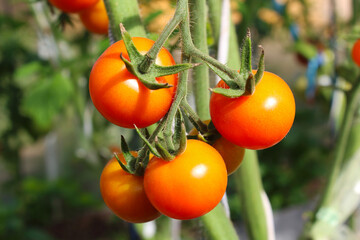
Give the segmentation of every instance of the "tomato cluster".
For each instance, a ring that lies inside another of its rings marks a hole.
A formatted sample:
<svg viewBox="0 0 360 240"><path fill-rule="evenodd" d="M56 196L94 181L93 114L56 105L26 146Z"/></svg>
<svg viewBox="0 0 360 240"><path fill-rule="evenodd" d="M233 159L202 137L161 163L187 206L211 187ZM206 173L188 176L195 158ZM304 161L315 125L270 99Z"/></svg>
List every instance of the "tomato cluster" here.
<svg viewBox="0 0 360 240"><path fill-rule="evenodd" d="M69 13L75 13L79 14L80 19L83 24L88 31L98 34L108 34L109 20L106 10L105 5L103 0L48 0L52 5L64 12Z"/></svg>
<svg viewBox="0 0 360 240"><path fill-rule="evenodd" d="M187 141L184 132L184 147L169 158L155 146L151 153L139 154L147 159L137 158L137 152L129 153L126 146L123 154L118 154L105 166L100 179L100 188L103 199L109 208L123 220L136 223L154 220L162 214L175 219L185 220L199 217L209 212L221 201L227 186L227 176L238 169L244 157L245 149L262 149L273 146L285 137L292 125L295 114L295 104L293 95L287 84L279 77L266 71L257 84L253 94L232 98L213 92L210 101L211 120L216 129L208 126L205 134L193 130L189 133ZM111 45L97 60L90 73L89 88L91 98L95 107L109 122L125 128L145 128L157 122L167 114L173 102L177 88L178 74L168 75L152 79L158 83L168 83L167 87L154 90L147 88L147 83L138 72L134 71L139 58L150 50L155 41L140 37L126 38ZM161 48L155 61L158 66L174 66L175 62L172 56L165 48ZM216 87L220 88L229 88L222 80ZM142 166L141 171L136 171L136 166ZM136 47L137 55L133 52ZM199 139L191 139L195 136ZM209 124L210 120L204 123ZM150 143L146 143L148 148Z"/></svg>

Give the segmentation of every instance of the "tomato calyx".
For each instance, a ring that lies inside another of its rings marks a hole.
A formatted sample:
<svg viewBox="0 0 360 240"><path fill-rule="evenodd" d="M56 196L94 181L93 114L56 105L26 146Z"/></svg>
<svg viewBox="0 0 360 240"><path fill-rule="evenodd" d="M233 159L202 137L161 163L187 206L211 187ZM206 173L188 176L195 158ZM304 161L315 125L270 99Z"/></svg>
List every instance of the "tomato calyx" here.
<svg viewBox="0 0 360 240"><path fill-rule="evenodd" d="M120 24L121 34L127 50L128 54L130 60L126 59L121 53L120 57L125 64L127 70L137 77L146 87L152 90L155 90L163 88L169 88L173 86L166 83L159 83L156 78L164 76L176 74L185 70L198 66L200 64L194 64L188 63L178 64L171 66L162 66L155 64L155 60L151 58L148 54L142 55L136 48L129 33L126 30L122 24Z"/></svg>
<svg viewBox="0 0 360 240"><path fill-rule="evenodd" d="M173 133L171 137L161 136L160 134L155 137L153 143L152 141L148 141L146 137L136 128L137 132L150 152L156 156L168 161L172 160L178 155L185 151L187 138L186 135L186 129L182 115L180 110L178 109L175 116L174 125L174 129ZM164 123L169 124L168 122L164 121Z"/></svg>
<svg viewBox="0 0 360 240"><path fill-rule="evenodd" d="M241 58L241 62L239 74L235 77L230 76L222 71L221 71L210 64L208 64L211 69L230 87L228 88L217 88L209 89L213 92L223 95L227 97L234 98L239 97L245 95L252 95L255 90L255 85L259 82L263 75L264 69L264 50L260 45L261 53L258 64L258 68L257 73L253 76L251 62L252 56L251 35L249 28L242 47Z"/></svg>

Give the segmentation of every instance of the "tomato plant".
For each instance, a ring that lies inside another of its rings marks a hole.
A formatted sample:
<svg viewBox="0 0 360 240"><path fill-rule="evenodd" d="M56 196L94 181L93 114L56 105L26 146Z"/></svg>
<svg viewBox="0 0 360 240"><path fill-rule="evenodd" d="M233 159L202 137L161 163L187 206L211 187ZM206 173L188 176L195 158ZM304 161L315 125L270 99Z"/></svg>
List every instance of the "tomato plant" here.
<svg viewBox="0 0 360 240"><path fill-rule="evenodd" d="M145 86L132 74L126 68L124 63L120 57L120 53L124 57L128 59L128 57L124 42L121 40L110 46L98 59L95 63L91 71L89 85L90 95L95 106L102 115L111 122L119 126L127 128L134 128L134 123L138 128L143 128L153 124L160 120L166 114L170 107L175 93L178 78L178 74L169 75L157 78L158 83L168 83L174 87L155 90L150 90ZM156 58L156 63L162 66L170 66L175 64L174 57L163 47ZM135 46L143 55L150 49L154 42L149 39L138 37L131 38Z"/></svg>
<svg viewBox="0 0 360 240"><path fill-rule="evenodd" d="M109 21L106 10L103 0L99 0L96 4L86 9L79 14L81 20L83 24L86 28L88 30L91 32L99 34L107 34L108 32L109 25Z"/></svg>
<svg viewBox="0 0 360 240"><path fill-rule="evenodd" d="M100 179L100 189L103 199L106 204L117 216L126 221L134 223L140 223L150 221L155 219L161 215L150 203L144 191L143 178L142 176L136 176L126 172L122 168L114 156L107 164L102 171ZM125 160L122 154L117 155L124 164Z"/></svg>
<svg viewBox="0 0 360 240"><path fill-rule="evenodd" d="M49 0L49 1L52 5L65 12L73 13L78 12L79 12L88 8L97 3L100 0Z"/></svg>
<svg viewBox="0 0 360 240"><path fill-rule="evenodd" d="M225 165L220 154L212 147L204 142L197 140L188 140L186 150L171 161L166 161L157 157L153 157L150 161L145 171L144 180L145 191L151 203L163 214L172 218L185 220L202 216L214 208L219 203L225 192L227 184L227 174Z"/></svg>
<svg viewBox="0 0 360 240"><path fill-rule="evenodd" d="M294 97L289 87L284 80L272 73L265 71L263 77L256 86L255 91L251 96L241 96L237 98L231 98L215 93L212 94L210 101L210 114L214 125L221 135L231 142L241 147L255 150L267 148L273 146L284 138L290 129L293 123L295 115L295 104ZM227 88L229 87L221 80L216 87Z"/></svg>
<svg viewBox="0 0 360 240"><path fill-rule="evenodd" d="M360 39L358 39L354 44L352 50L352 58L355 63L360 67Z"/></svg>

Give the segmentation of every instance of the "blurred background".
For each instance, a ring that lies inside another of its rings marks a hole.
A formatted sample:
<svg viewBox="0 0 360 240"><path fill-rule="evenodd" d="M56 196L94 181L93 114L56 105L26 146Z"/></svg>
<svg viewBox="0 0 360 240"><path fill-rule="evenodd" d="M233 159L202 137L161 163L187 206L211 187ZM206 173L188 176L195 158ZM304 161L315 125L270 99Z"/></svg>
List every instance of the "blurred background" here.
<svg viewBox="0 0 360 240"><path fill-rule="evenodd" d="M65 15L48 5L46 1L0 0L0 239L137 239L136 235L146 232L147 225L134 226L120 220L108 210L102 200L99 189L99 180L102 169L111 156L113 150L120 148L120 135L124 135L134 150L140 146L140 142L134 131L120 128L107 122L93 106L88 91L88 78L92 65L100 54L109 46L108 36L87 32L76 14ZM303 214L310 209L324 183L331 151L343 113L344 97L343 92L333 87L348 88L360 71L351 60L351 47L360 34L359 16L360 4L358 0L231 0L231 13L240 41L250 26L253 37L253 46L262 45L265 50L266 69L277 74L287 81L295 95L297 111L293 128L283 141L272 148L258 152L264 186L276 216L290 210L301 209L292 216L294 229L301 227ZM155 39L173 14L176 1L164 0L140 0L142 18L151 38ZM228 190L231 218L241 233L242 219L234 179L230 175ZM182 239L202 239L206 233L197 219L183 222ZM157 232L153 239L171 239L169 219L162 217L157 220ZM210 53L215 53L217 40L211 38L209 33ZM175 41L170 40L166 47L174 52L179 51ZM276 222L276 229L281 229L287 221ZM258 61L257 49L254 48L254 62ZM294 232L285 239L296 239ZM355 134L353 142L360 136Z"/></svg>

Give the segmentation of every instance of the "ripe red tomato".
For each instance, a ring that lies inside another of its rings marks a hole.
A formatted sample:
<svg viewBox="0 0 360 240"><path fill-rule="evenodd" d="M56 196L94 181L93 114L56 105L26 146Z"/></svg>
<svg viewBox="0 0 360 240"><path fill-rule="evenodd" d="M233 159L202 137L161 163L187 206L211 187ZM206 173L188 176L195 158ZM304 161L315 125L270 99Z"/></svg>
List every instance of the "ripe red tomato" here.
<svg viewBox="0 0 360 240"><path fill-rule="evenodd" d="M120 58L121 52L125 58L129 58L123 41L121 40L110 46L97 60L94 65L91 72L89 85L90 95L95 106L102 115L109 121L119 126L127 128L134 128L134 124L141 129L157 122L168 112L175 94L178 78L178 74L175 74L157 78L157 81L161 83L168 83L174 87L156 90L151 90L147 88L132 74L127 70L124 63ZM133 41L137 49L144 54L150 49L154 42L149 39L134 36ZM157 64L164 66L174 65L175 62L171 54L164 48L162 48L156 60Z"/></svg>
<svg viewBox="0 0 360 240"><path fill-rule="evenodd" d="M144 185L145 191L150 201L156 209L163 214L169 217L177 219L186 220L199 217L211 211L221 200L225 192L227 184L227 174L225 165L220 154L212 147L204 142L197 140L188 140L185 152L177 156L173 161L166 161L157 157L153 157L150 161L145 171L144 178Z"/></svg>
<svg viewBox="0 0 360 240"><path fill-rule="evenodd" d="M354 62L360 67L360 39L358 39L353 46L352 51L352 57Z"/></svg>
<svg viewBox="0 0 360 240"><path fill-rule="evenodd" d="M229 98L219 94L213 93L210 100L210 112L213 123L216 128L222 136L231 142L241 147L256 150L267 148L273 146L284 138L290 129L293 123L295 115L295 102L294 97L289 87L284 80L272 73L264 71L264 75L255 88L255 92L249 96L243 96L236 98ZM221 80L216 87L227 88L229 87Z"/></svg>
<svg viewBox="0 0 360 240"><path fill-rule="evenodd" d="M99 0L96 4L86 9L79 14L81 20L86 29L90 31L91 32L99 34L108 34L109 20L103 0Z"/></svg>
<svg viewBox="0 0 360 240"><path fill-rule="evenodd" d="M150 203L145 193L143 183L144 178L140 176L136 176L125 172L115 158L112 158L103 169L100 180L100 190L104 201L109 208L120 218L126 221L134 223L140 223L150 221L155 219L161 215ZM123 163L126 163L122 154L118 156Z"/></svg>
<svg viewBox="0 0 360 240"><path fill-rule="evenodd" d="M79 12L88 8L97 3L100 0L49 0L49 1L52 5L65 12L72 13L74 13Z"/></svg>
<svg viewBox="0 0 360 240"><path fill-rule="evenodd" d="M228 176L229 175L230 175L236 171L240 166L243 160L245 152L245 149L230 142L226 139L223 137L221 137L215 141L212 145L220 154L222 157L226 166ZM189 133L190 136L198 135L198 131L194 127ZM209 125L210 121L211 120L205 120L204 123Z"/></svg>

